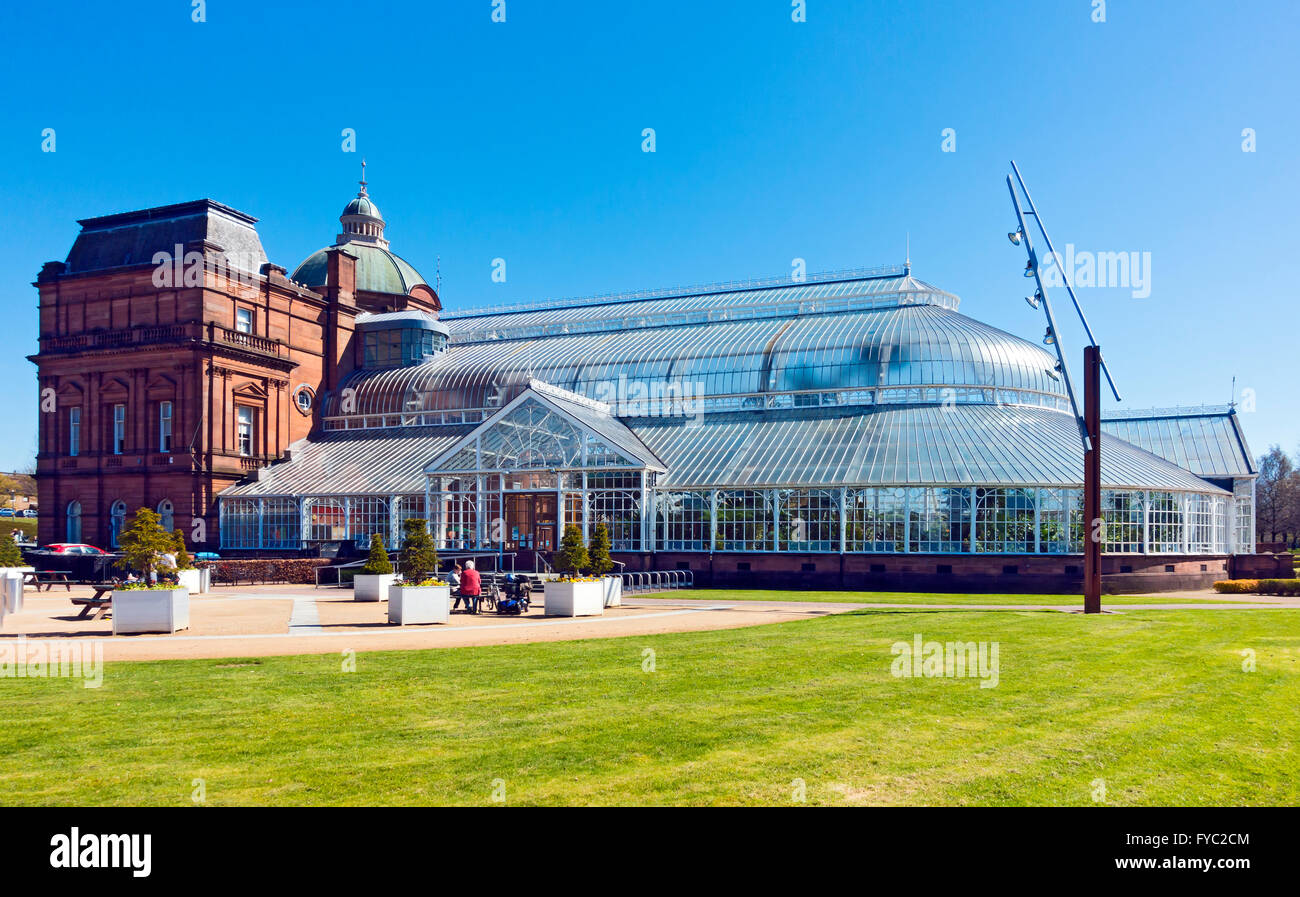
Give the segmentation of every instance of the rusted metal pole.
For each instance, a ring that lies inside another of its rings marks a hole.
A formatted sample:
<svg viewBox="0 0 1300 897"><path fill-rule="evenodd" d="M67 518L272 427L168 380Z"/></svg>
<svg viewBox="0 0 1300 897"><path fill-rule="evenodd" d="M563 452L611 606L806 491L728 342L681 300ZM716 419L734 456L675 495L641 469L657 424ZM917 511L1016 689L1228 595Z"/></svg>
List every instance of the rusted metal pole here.
<svg viewBox="0 0 1300 897"><path fill-rule="evenodd" d="M1084 348L1083 384L1084 388L1084 421L1089 439L1089 446L1084 455L1084 508L1088 531L1085 539L1084 588L1084 613L1101 613L1101 555L1104 533L1101 499L1100 376L1102 364L1100 346L1090 345Z"/></svg>

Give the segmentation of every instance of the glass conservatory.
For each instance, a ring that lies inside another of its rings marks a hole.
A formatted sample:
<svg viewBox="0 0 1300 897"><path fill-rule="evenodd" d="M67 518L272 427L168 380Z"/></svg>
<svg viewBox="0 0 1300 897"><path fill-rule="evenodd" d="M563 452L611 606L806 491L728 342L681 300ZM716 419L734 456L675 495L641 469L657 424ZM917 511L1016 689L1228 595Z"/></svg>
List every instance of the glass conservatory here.
<svg viewBox="0 0 1300 897"><path fill-rule="evenodd" d="M370 325L364 365L324 400L320 427L283 461L221 494L222 549L304 550L324 542L366 542L374 532L394 546L406 517L425 517L444 551L552 552L566 524L608 526L616 553L674 552L1068 555L1082 552L1082 449L1053 357L1036 345L957 313L958 299L895 268L824 275L799 283L768 281L443 315L437 329L393 317ZM1220 554L1253 550L1253 467L1233 411L1203 412L1204 426L1108 421L1102 441L1104 550L1116 554Z"/></svg>

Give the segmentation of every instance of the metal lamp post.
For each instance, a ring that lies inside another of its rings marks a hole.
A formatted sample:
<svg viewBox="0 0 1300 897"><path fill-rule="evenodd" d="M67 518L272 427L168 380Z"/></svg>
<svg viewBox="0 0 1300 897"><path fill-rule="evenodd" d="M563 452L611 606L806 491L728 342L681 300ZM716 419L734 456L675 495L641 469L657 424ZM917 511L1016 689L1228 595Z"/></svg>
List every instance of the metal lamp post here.
<svg viewBox="0 0 1300 897"><path fill-rule="evenodd" d="M1028 259L1024 274L1036 282L1036 292L1028 301L1031 307L1043 309L1047 322L1046 343L1055 347L1058 360L1056 368L1064 382L1084 450L1084 509L1087 531L1084 541L1084 613L1101 613L1101 549L1105 536L1101 501L1100 470L1100 378L1103 371L1117 402L1121 398L1067 274L1063 271L1063 282L1085 331L1089 342L1084 351L1084 410L1081 414L1066 360L1065 351L1047 290L1042 279L1040 263L1024 221L1027 216L1033 217L1050 257L1059 265L1050 237L1016 164L1013 160L1011 165L1015 180L1008 174L1006 181L1018 223L1017 230L1007 235L1013 244L1024 246ZM1024 208L1016 189L1017 183L1024 196Z"/></svg>

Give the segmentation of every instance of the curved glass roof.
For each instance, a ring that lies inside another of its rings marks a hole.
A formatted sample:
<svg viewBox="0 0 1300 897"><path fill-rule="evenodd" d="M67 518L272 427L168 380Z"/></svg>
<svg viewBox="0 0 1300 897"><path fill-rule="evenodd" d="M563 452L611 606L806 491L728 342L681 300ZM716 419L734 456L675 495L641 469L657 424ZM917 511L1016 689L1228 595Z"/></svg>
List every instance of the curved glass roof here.
<svg viewBox="0 0 1300 897"><path fill-rule="evenodd" d="M1023 406L972 405L951 407L921 406L876 409L867 412L825 409L708 415L701 421L661 418L625 422L669 469L657 482L658 488L697 488L706 487L970 485L1032 487L1082 487L1083 451L1074 417L1061 411ZM1151 489L1218 493L1223 491L1178 466L1105 433L1102 438L1102 485L1108 489Z"/></svg>
<svg viewBox="0 0 1300 897"><path fill-rule="evenodd" d="M396 371L360 371L342 385L355 390L350 409L356 416L499 406L532 376L572 392L607 402L622 384L677 385L695 397L757 395L798 391L876 389L882 387L937 387L935 402L943 400L942 389L1019 390L1037 394L1053 406L1064 394L1061 384L1047 374L1057 359L1033 344L938 305L927 304L804 315L788 309L785 317L623 329L532 339L455 343L455 322L450 322L454 341L446 353L428 363ZM326 404L325 417L339 415L337 396Z"/></svg>

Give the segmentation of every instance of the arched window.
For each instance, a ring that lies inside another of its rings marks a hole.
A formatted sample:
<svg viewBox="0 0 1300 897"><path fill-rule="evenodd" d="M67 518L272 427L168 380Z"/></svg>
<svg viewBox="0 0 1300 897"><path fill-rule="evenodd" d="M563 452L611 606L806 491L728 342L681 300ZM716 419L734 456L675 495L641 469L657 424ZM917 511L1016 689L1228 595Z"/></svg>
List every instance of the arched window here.
<svg viewBox="0 0 1300 897"><path fill-rule="evenodd" d="M119 547L119 535L125 526L126 510L126 503L122 500L118 500L111 505L110 514L110 547L114 549Z"/></svg>
<svg viewBox="0 0 1300 897"><path fill-rule="evenodd" d="M81 519L82 509L79 501L73 501L68 504L66 512L66 541L70 543L80 543L82 539L82 532Z"/></svg>
<svg viewBox="0 0 1300 897"><path fill-rule="evenodd" d="M174 531L174 507L172 502L167 499L163 499L158 505L157 510L162 528L169 532Z"/></svg>

